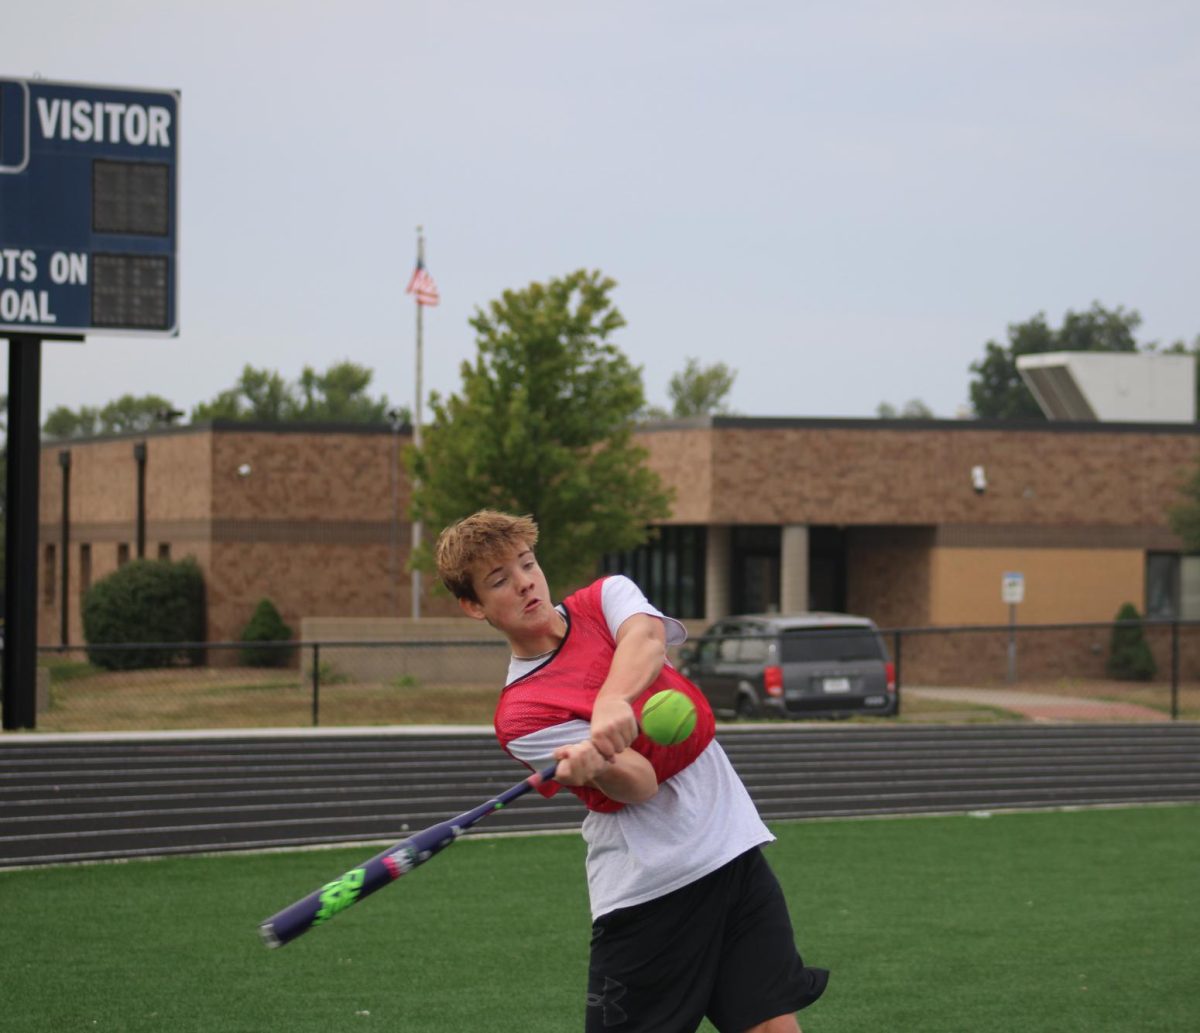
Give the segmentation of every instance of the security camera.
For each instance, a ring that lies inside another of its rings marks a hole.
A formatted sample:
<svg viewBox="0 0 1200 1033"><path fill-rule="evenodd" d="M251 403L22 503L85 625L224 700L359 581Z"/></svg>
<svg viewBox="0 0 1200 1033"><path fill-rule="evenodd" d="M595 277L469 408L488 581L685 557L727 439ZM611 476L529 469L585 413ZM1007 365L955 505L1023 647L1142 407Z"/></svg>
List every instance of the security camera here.
<svg viewBox="0 0 1200 1033"><path fill-rule="evenodd" d="M977 465L972 467L971 472L971 481L973 489L976 494L982 495L987 489L988 485L985 470L982 465Z"/></svg>
<svg viewBox="0 0 1200 1033"><path fill-rule="evenodd" d="M237 468L237 473L239 477L244 478L248 477L252 471L252 466L248 463L242 463Z"/></svg>

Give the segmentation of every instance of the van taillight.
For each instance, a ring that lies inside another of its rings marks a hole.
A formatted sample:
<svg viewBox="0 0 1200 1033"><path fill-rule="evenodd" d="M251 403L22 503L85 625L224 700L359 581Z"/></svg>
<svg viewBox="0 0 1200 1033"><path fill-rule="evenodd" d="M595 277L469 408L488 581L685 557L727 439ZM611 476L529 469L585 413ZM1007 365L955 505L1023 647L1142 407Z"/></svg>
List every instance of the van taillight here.
<svg viewBox="0 0 1200 1033"><path fill-rule="evenodd" d="M766 666L763 673L764 690L767 696L779 697L783 695L783 669L779 666Z"/></svg>
<svg viewBox="0 0 1200 1033"><path fill-rule="evenodd" d="M895 665L893 661L887 661L885 665L886 673L886 686L888 692L896 692Z"/></svg>

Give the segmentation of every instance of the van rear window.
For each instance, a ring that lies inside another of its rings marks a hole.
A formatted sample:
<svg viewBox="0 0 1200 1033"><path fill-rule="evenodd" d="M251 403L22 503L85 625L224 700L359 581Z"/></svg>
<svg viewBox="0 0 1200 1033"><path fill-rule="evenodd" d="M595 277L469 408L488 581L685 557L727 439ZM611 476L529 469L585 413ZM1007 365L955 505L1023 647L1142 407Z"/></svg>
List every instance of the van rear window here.
<svg viewBox="0 0 1200 1033"><path fill-rule="evenodd" d="M784 632L781 641L781 662L820 662L866 660L884 660L879 638L872 630L860 627L840 628L823 627L818 629L805 629Z"/></svg>

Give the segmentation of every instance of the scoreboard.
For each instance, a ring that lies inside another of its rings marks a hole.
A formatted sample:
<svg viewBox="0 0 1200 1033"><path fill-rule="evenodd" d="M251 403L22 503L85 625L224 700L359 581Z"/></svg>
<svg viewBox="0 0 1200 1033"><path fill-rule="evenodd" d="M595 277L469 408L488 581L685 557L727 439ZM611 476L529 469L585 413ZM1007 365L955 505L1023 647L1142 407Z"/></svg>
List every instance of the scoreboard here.
<svg viewBox="0 0 1200 1033"><path fill-rule="evenodd" d="M93 332L166 336L178 334L178 174L179 92L0 78L0 335L12 332L34 336L76 335Z"/></svg>

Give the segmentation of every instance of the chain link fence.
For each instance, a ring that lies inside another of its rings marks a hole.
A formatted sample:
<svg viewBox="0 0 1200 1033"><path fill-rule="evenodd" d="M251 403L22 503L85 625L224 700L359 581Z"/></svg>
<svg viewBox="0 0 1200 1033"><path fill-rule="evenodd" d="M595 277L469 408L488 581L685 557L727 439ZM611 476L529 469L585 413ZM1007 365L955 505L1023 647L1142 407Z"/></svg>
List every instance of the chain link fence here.
<svg viewBox="0 0 1200 1033"><path fill-rule="evenodd" d="M1047 625L1012 625L895 629L884 632L892 650L906 715L931 719L988 720L989 713L997 719L1045 721L1155 721L1200 718L1200 621L1139 620L1133 621Z"/></svg>
<svg viewBox="0 0 1200 1033"><path fill-rule="evenodd" d="M150 730L411 724L489 724L509 655L502 641L472 641L269 643L142 644L125 646L48 647L39 648L39 696L37 726L40 731ZM167 655L169 662L147 667L129 667L130 653Z"/></svg>
<svg viewBox="0 0 1200 1033"><path fill-rule="evenodd" d="M509 655L501 640L458 641L131 644L126 646L43 647L39 649L37 729L48 732L344 726L489 724ZM901 697L900 722L1061 721L1076 722L1200 720L1200 621L1139 621L1090 624L884 629ZM1142 645L1122 644L1122 636Z"/></svg>

